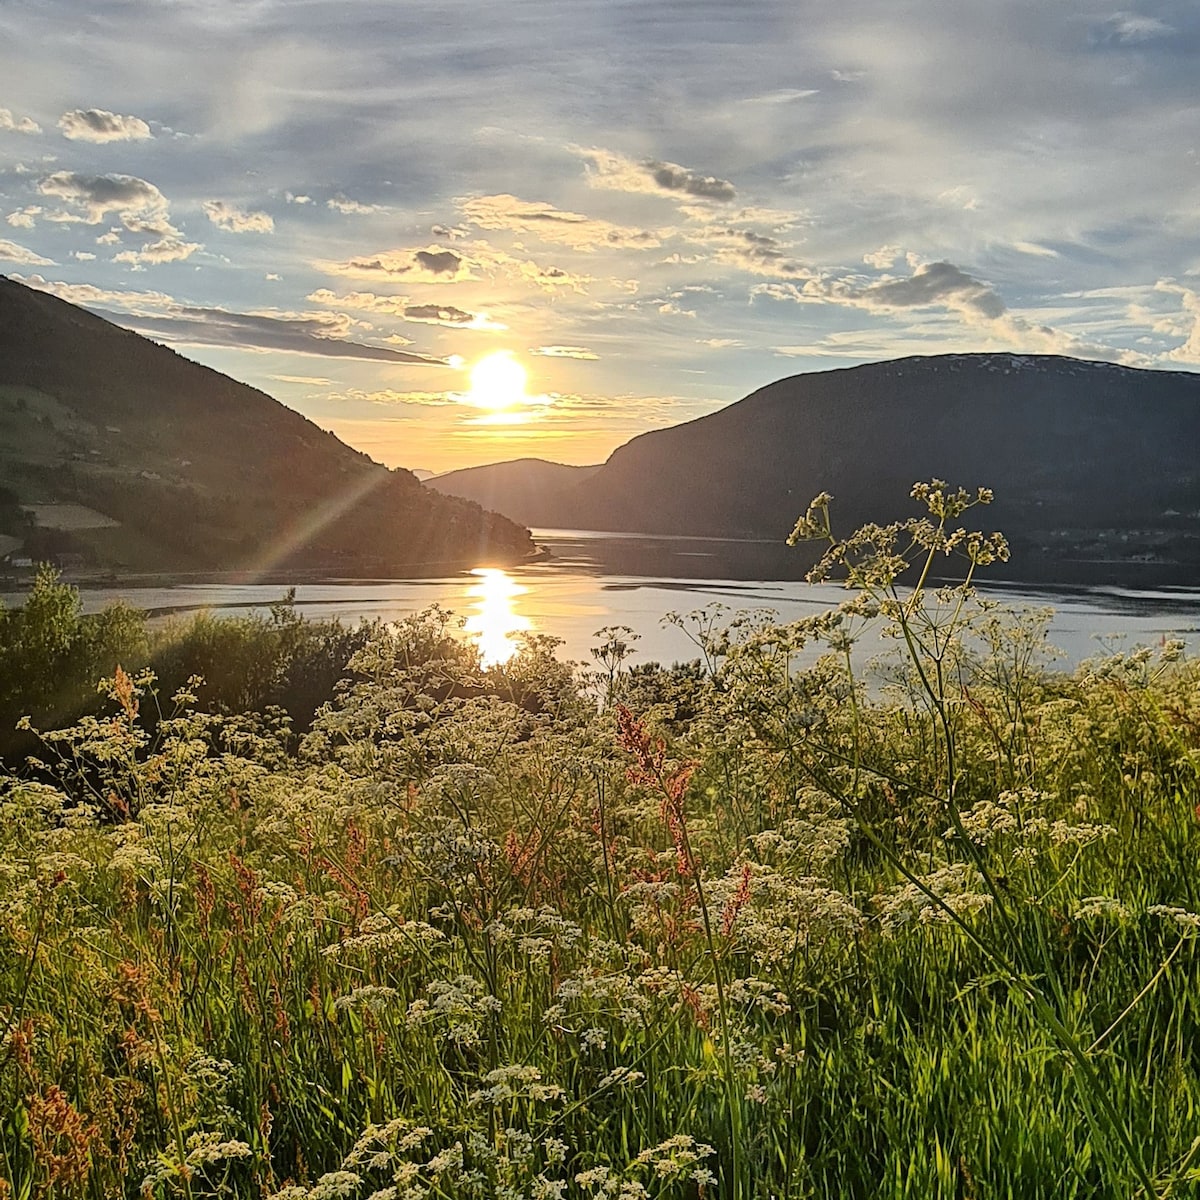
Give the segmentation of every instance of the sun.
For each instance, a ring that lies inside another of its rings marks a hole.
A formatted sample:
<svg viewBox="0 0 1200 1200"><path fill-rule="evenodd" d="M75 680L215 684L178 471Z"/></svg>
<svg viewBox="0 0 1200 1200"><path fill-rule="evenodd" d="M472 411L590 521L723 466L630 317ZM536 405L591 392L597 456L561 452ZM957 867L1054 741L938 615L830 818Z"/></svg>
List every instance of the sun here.
<svg viewBox="0 0 1200 1200"><path fill-rule="evenodd" d="M527 376L525 368L513 358L510 351L496 351L482 358L471 368L469 402L478 407L495 412L503 412L521 407L529 401L525 391Z"/></svg>

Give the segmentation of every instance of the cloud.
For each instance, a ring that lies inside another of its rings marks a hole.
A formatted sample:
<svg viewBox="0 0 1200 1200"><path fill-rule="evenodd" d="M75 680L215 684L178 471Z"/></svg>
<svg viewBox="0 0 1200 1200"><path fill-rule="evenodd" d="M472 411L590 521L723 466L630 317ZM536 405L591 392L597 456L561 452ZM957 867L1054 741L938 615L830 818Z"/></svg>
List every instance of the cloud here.
<svg viewBox="0 0 1200 1200"><path fill-rule="evenodd" d="M1126 12L1118 12L1092 26L1089 32L1090 40L1096 45L1110 47L1125 47L1171 36L1177 31L1156 17Z"/></svg>
<svg viewBox="0 0 1200 1200"><path fill-rule="evenodd" d="M555 266L545 266L531 260L520 258L494 247L484 240L477 240L470 243L463 251L469 254L473 268L491 274L504 276L520 282L530 283L542 290L552 294L565 289L583 294L588 284L592 282L592 277Z"/></svg>
<svg viewBox="0 0 1200 1200"><path fill-rule="evenodd" d="M594 352L583 347L559 345L537 347L530 352L535 355L550 357L592 361L598 360L600 356Z"/></svg>
<svg viewBox="0 0 1200 1200"><path fill-rule="evenodd" d="M339 194L327 200L326 206L331 209L347 215L364 215L387 211L383 205L365 204Z"/></svg>
<svg viewBox="0 0 1200 1200"><path fill-rule="evenodd" d="M148 139L153 136L149 126L145 121L135 116L125 116L99 109L76 109L63 114L57 125L67 139L99 143Z"/></svg>
<svg viewBox="0 0 1200 1200"><path fill-rule="evenodd" d="M469 312L450 305L421 304L404 307L402 315L405 320L460 328L503 330L508 327L492 320L486 314Z"/></svg>
<svg viewBox="0 0 1200 1200"><path fill-rule="evenodd" d="M992 287L947 261L919 264L910 277L863 284L853 278L822 277L809 279L801 285L786 283L755 285L750 294L803 303L834 303L871 311L890 312L933 307L951 312L1001 345L1030 352L1053 353L1143 366L1148 360L1144 354L1090 341L1068 331L1009 312L1002 298ZM800 353L801 347L776 347L778 353Z"/></svg>
<svg viewBox="0 0 1200 1200"><path fill-rule="evenodd" d="M754 274L781 277L805 277L812 274L809 269L792 259L778 238L747 229L712 227L695 235L693 239L715 247L717 261Z"/></svg>
<svg viewBox="0 0 1200 1200"><path fill-rule="evenodd" d="M542 201L526 202L508 193L469 198L459 202L459 209L466 220L484 229L508 231L534 235L547 242L564 245L580 251L592 251L602 248L652 248L660 245L659 235L653 232L626 227L608 221L561 209Z"/></svg>
<svg viewBox="0 0 1200 1200"><path fill-rule="evenodd" d="M113 257L114 262L138 265L161 264L185 260L202 247L200 243L188 242L173 232L144 245L140 248L122 251Z"/></svg>
<svg viewBox="0 0 1200 1200"><path fill-rule="evenodd" d="M434 275L448 274L452 276L456 274L462 262L461 257L452 251L446 250L429 249L415 252L413 256L413 260L416 266Z"/></svg>
<svg viewBox="0 0 1200 1200"><path fill-rule="evenodd" d="M355 292L339 295L328 289L318 289L305 297L310 301L321 304L391 315L400 315L408 301L408 297L383 295L370 292Z"/></svg>
<svg viewBox="0 0 1200 1200"><path fill-rule="evenodd" d="M384 405L413 405L427 407L443 407L457 404L454 393L448 392L418 391L398 391L390 389L368 390L353 388L344 391L326 394L321 398L335 402L363 402Z"/></svg>
<svg viewBox="0 0 1200 1200"><path fill-rule="evenodd" d="M736 190L730 182L711 176L705 176L669 162L650 161L645 164L645 168L659 187L669 191L679 191L688 196L725 202L732 201L736 196Z"/></svg>
<svg viewBox="0 0 1200 1200"><path fill-rule="evenodd" d="M726 337L715 337L706 339L698 339L699 343L714 349L722 349L740 347L744 345L744 342L738 339Z"/></svg>
<svg viewBox="0 0 1200 1200"><path fill-rule="evenodd" d="M116 323L161 340L181 344L285 352L324 357L439 366L448 365L445 359L413 352L360 343L345 338L355 324L347 315L338 313L238 312L222 308L187 305L161 292L125 292L104 290L91 285L53 282L36 275L18 281L83 306Z"/></svg>
<svg viewBox="0 0 1200 1200"><path fill-rule="evenodd" d="M30 117L24 116L19 117L15 115L7 108L0 108L0 132L13 132L31 135L42 132L40 125Z"/></svg>
<svg viewBox="0 0 1200 1200"><path fill-rule="evenodd" d="M286 191L284 195L287 203L299 205L308 205L313 203L312 197L304 194L295 194L290 191Z"/></svg>
<svg viewBox="0 0 1200 1200"><path fill-rule="evenodd" d="M485 313L467 311L452 305L426 304L414 304L405 296L380 295L370 292L354 292L339 296L328 289L318 289L307 297L310 301L327 305L394 316L406 321L458 328L500 331L508 327L493 320Z"/></svg>
<svg viewBox="0 0 1200 1200"><path fill-rule="evenodd" d="M732 182L666 161L651 159L636 161L614 152L598 148L571 147L572 151L585 159L590 165L588 179L593 186L628 192L651 194L676 193L682 197L728 203L736 198L736 190Z"/></svg>
<svg viewBox="0 0 1200 1200"><path fill-rule="evenodd" d="M26 228L33 228L35 224L35 218L43 213L43 209L39 206L28 206L28 207L9 213L6 218L7 223L13 227Z"/></svg>
<svg viewBox="0 0 1200 1200"><path fill-rule="evenodd" d="M26 248L6 239L0 239L0 259L14 262L24 265L54 265L53 260L43 257Z"/></svg>
<svg viewBox="0 0 1200 1200"><path fill-rule="evenodd" d="M167 212L168 204L166 198L158 188L144 179L122 174L94 175L63 171L46 176L39 182L38 189L42 195L53 197L83 210L86 223L98 225L110 211L122 214L155 211Z"/></svg>
<svg viewBox="0 0 1200 1200"><path fill-rule="evenodd" d="M395 281L404 284L435 283L456 283L476 280L483 276L503 276L553 294L565 290L583 293L592 277L555 266L547 266L497 248L482 240L459 244L453 250L435 246L420 250L395 250L360 256L345 262L319 262L312 264L328 274L354 278Z"/></svg>
<svg viewBox="0 0 1200 1200"><path fill-rule="evenodd" d="M846 294L853 302L869 308L899 309L940 305L994 319L1005 311L1005 303L990 286L971 276L950 262L940 261L918 266L910 278L876 283L861 289L849 287ZM840 285L834 284L835 293Z"/></svg>
<svg viewBox="0 0 1200 1200"><path fill-rule="evenodd" d="M451 283L473 278L468 261L461 255L451 250L435 246L419 250L395 250L351 259L343 263L318 261L312 265L328 274L366 278L377 277L402 279L406 282Z"/></svg>
<svg viewBox="0 0 1200 1200"><path fill-rule="evenodd" d="M163 292L115 290L103 289L91 284L73 284L47 280L39 274L26 277L14 276L16 280L30 287L47 292L71 303L87 308L112 307L128 312L155 312L180 306L175 299Z"/></svg>
<svg viewBox="0 0 1200 1200"><path fill-rule="evenodd" d="M1060 258L1059 252L1051 248L1032 242L1021 240L1013 241L1013 248L1021 253L1037 257L1050 258Z"/></svg>
<svg viewBox="0 0 1200 1200"><path fill-rule="evenodd" d="M445 360L421 354L359 343L340 337L347 323L330 314L299 314L239 313L217 308L182 306L169 315L158 317L106 315L143 333L175 343L293 353L313 356L387 362L445 366Z"/></svg>
<svg viewBox="0 0 1200 1200"><path fill-rule="evenodd" d="M887 270L894 266L901 253L900 247L895 245L884 245L877 250L863 254L863 262L880 270Z"/></svg>
<svg viewBox="0 0 1200 1200"><path fill-rule="evenodd" d="M241 233L262 233L273 232L275 228L273 218L267 213L260 211L246 211L224 201L216 200L207 200L203 206L204 210L210 221L217 227L230 232Z"/></svg>
<svg viewBox="0 0 1200 1200"><path fill-rule="evenodd" d="M763 95L747 97L741 102L748 104L781 105L808 98L820 94L818 89L806 89L784 88Z"/></svg>
<svg viewBox="0 0 1200 1200"><path fill-rule="evenodd" d="M852 278L816 277L806 280L804 284L757 284L751 291L752 296L763 295L776 299L815 302L828 301L860 308L884 311L939 306L977 317L996 319L1005 312L1005 303L992 288L949 262L943 261L919 265L910 277L863 284Z"/></svg>
<svg viewBox="0 0 1200 1200"><path fill-rule="evenodd" d="M142 240L142 246L117 253L112 261L136 265L167 263L186 259L202 246L198 243L186 241L181 232L170 221L168 200L157 187L142 178L121 174L93 175L64 171L45 176L37 186L41 194L62 201L67 208L45 214L44 220L72 223L100 224L110 212L117 214L122 226L97 239L98 244L114 244L122 240L122 231Z"/></svg>
<svg viewBox="0 0 1200 1200"><path fill-rule="evenodd" d="M332 380L323 377L303 376L284 374L274 374L267 377L271 379L281 382L318 387L332 385Z"/></svg>
<svg viewBox="0 0 1200 1200"><path fill-rule="evenodd" d="M1156 291L1179 296L1181 312L1175 326L1183 326L1187 331L1186 341L1169 351L1165 357L1171 361L1196 365L1200 365L1200 293L1170 280L1160 280L1156 285Z"/></svg>

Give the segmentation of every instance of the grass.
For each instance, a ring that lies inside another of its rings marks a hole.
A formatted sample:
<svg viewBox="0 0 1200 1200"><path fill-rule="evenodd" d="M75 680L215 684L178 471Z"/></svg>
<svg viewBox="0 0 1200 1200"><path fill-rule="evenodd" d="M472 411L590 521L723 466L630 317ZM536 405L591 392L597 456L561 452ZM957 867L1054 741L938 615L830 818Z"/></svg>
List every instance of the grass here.
<svg viewBox="0 0 1200 1200"><path fill-rule="evenodd" d="M800 534L824 537L856 587L840 612L782 627L751 616L722 629L707 614L692 622L707 669L629 669L612 630L598 658L604 670L584 679L536 639L505 666L484 669L438 609L376 632L351 661L347 681L299 743L278 718L203 714L195 690L161 698L151 677L114 676L107 714L43 736L41 762L0 785L0 1197L218 1196L440 1198L658 1197L982 1198L1194 1196L1200 1180L1200 994L1197 990L1200 672L1171 646L1093 662L1067 677L1044 666L1044 622L977 603L966 591L914 595L899 589L900 567L941 553L969 499L934 488L931 518L837 542L819 505ZM868 621L891 621L902 654L868 685L851 674L849 644ZM817 638L829 652L803 671L793 660ZM1000 543L963 541L973 568Z"/></svg>

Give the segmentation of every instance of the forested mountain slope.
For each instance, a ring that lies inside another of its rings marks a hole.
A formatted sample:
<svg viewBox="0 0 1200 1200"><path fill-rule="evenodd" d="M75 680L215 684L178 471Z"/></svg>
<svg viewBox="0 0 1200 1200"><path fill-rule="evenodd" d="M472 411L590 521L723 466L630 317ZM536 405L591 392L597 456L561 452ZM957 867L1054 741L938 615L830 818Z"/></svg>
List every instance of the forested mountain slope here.
<svg viewBox="0 0 1200 1200"><path fill-rule="evenodd" d="M141 570L219 570L276 567L327 569L358 575L410 571L448 562L515 561L533 548L526 530L469 502L429 492L409 471L386 469L269 396L59 299L0 277L0 533L22 539L35 557L74 557L91 566Z"/></svg>

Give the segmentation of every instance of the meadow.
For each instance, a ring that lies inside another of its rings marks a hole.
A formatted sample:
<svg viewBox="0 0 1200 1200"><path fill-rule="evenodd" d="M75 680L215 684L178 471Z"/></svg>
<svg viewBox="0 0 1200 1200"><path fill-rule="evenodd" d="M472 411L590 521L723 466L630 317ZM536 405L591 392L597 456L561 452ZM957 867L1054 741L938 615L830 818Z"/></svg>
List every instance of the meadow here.
<svg viewBox="0 0 1200 1200"><path fill-rule="evenodd" d="M818 572L847 580L846 604L800 623L704 612L677 617L695 636L697 661L673 667L630 665L630 630L603 629L587 670L555 659L553 639L531 636L508 663L485 668L448 613L434 608L396 625L310 630L283 606L269 620L197 624L155 641L130 611L83 620L69 590L45 576L30 617L0 619L4 703L33 714L0 782L0 1199L262 1196L282 1200L553 1200L557 1198L1107 1198L1193 1196L1200 1187L1200 873L1200 669L1171 644L1093 660L1069 674L1055 670L1041 612L1009 612L972 594L974 574L1008 552L1000 536L963 531L989 494L953 492L937 481L913 489L924 516L836 538L826 496L815 501L794 535L826 546ZM862 630L885 625L896 652L863 677L849 651ZM79 681L106 662L98 709L83 704ZM930 582L953 563L964 568L954 587ZM825 651L813 666L796 662L816 643Z"/></svg>

